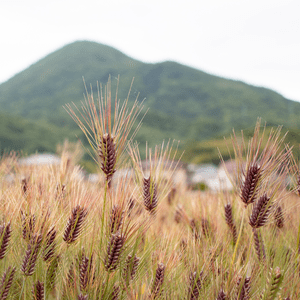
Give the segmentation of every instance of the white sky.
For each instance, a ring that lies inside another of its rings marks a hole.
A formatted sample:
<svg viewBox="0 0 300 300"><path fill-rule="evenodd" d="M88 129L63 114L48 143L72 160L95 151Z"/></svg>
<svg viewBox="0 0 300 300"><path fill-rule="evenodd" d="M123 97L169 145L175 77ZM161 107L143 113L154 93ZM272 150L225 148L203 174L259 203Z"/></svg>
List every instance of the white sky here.
<svg viewBox="0 0 300 300"><path fill-rule="evenodd" d="M150 0L83 0L49 0L0 0L0 82L4 82L14 75L50 53L67 44L77 40L90 40L109 45L136 59L146 62L158 62L166 60L173 60L219 76L241 80L251 84L267 87L275 90L290 99L300 101L300 0L294 0Z"/></svg>

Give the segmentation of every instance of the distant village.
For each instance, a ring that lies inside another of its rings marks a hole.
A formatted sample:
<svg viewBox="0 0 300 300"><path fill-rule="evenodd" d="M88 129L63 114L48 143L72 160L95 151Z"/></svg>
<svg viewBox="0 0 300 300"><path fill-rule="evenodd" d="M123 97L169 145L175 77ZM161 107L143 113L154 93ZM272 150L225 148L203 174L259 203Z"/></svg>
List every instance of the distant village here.
<svg viewBox="0 0 300 300"><path fill-rule="evenodd" d="M217 166L213 164L188 164L180 162L164 162L164 164L173 163L175 167L167 168L165 169L170 170L174 169L171 175L169 174L164 174L167 176L172 176L172 183L174 187L178 186L191 189L200 190L209 190L215 192L222 190L231 190L233 187L231 182L228 177L235 172L235 165L234 161L228 161L224 163L221 163ZM49 165L60 167L61 163L61 158L55 154L45 153L43 154L35 154L19 159L18 164L26 169L32 167ZM79 168L77 174L78 180L87 180L95 183L101 181L101 174L90 174ZM133 170L129 168L125 169L120 169L116 171L113 178L117 180L122 177L128 177L132 174ZM149 162L143 160L142 165L143 169L147 170Z"/></svg>

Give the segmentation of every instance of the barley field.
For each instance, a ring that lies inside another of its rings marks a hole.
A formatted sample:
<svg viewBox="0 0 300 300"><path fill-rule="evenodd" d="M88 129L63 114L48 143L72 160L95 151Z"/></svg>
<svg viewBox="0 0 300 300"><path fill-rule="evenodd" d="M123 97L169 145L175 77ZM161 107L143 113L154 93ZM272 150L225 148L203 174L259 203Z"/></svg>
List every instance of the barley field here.
<svg viewBox="0 0 300 300"><path fill-rule="evenodd" d="M146 151L147 165L142 164L138 146L132 140L141 123L132 131L133 126L142 119L140 112L143 105L137 102L130 106L127 102L113 101L109 85L99 89L98 96L94 98L92 92L87 93L81 108L69 103L66 109L85 134L90 144L88 149L99 169L100 179L95 183L81 178L76 155L66 147L62 151L60 165L28 166L19 164L19 157L14 153L5 154L0 163L0 206L0 299L170 299L242 299L300 299L300 220L299 195L300 191L299 166L293 156L293 152L280 136L280 127L268 133L267 144L262 145L264 129L258 120L251 140L247 142L233 134L229 142L233 147L232 158L236 164L235 172L229 174L234 189L230 191L206 192L194 191L173 181L178 163L175 159L177 146L169 142ZM117 172L125 168L132 170L123 176L116 176Z"/></svg>

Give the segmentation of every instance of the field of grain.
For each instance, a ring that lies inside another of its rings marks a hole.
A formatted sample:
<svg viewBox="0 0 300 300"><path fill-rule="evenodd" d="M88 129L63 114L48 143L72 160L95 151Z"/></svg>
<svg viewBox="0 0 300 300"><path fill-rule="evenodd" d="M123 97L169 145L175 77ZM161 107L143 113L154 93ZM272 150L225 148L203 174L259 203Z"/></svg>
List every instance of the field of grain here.
<svg viewBox="0 0 300 300"><path fill-rule="evenodd" d="M91 152L102 176L96 184L80 177L75 155L65 149L62 153L60 166L25 166L19 164L17 155L11 153L2 158L0 165L0 196L1 202L0 223L0 299L218 299L300 299L300 246L299 169L290 149L280 137L280 127L269 133L267 146L261 147L263 131L259 122L248 145L233 135L231 142L234 149L232 156L236 163L236 172L230 176L235 189L216 193L192 191L181 185L173 185L172 176L176 167L174 147L169 143L147 150L148 168L142 165L137 144L132 144L132 125L138 120L141 107L137 102L129 108L127 103L112 102L108 85L96 101L89 93L81 109L68 104L67 110L89 139ZM131 167L133 172L114 180L115 171Z"/></svg>

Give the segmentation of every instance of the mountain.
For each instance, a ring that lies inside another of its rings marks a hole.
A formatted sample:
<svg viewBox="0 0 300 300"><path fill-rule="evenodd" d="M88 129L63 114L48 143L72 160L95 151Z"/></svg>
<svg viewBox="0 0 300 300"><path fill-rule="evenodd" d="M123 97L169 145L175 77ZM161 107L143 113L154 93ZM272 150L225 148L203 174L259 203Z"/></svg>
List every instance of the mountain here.
<svg viewBox="0 0 300 300"><path fill-rule="evenodd" d="M259 116L270 125L281 124L290 128L300 129L300 103L289 100L274 91L265 88L252 86L239 81L230 80L208 74L199 70L169 61L152 64L147 64L136 60L111 47L93 42L79 41L68 45L50 54L4 83L0 84L0 110L14 115L59 127L69 132L77 130L77 126L64 110L63 105L70 102L79 103L83 98L85 90L82 78L83 77L89 89L90 83L96 92L97 81L105 84L110 75L115 89L118 75L120 75L118 94L120 99L124 99L127 95L133 77L135 78L130 99L134 100L140 92L139 99L146 98L144 105L150 109L143 122L142 128L137 137L140 142L149 141L159 143L163 139L171 138L180 139L184 141L199 141L228 133L233 128L238 129L252 127Z"/></svg>

